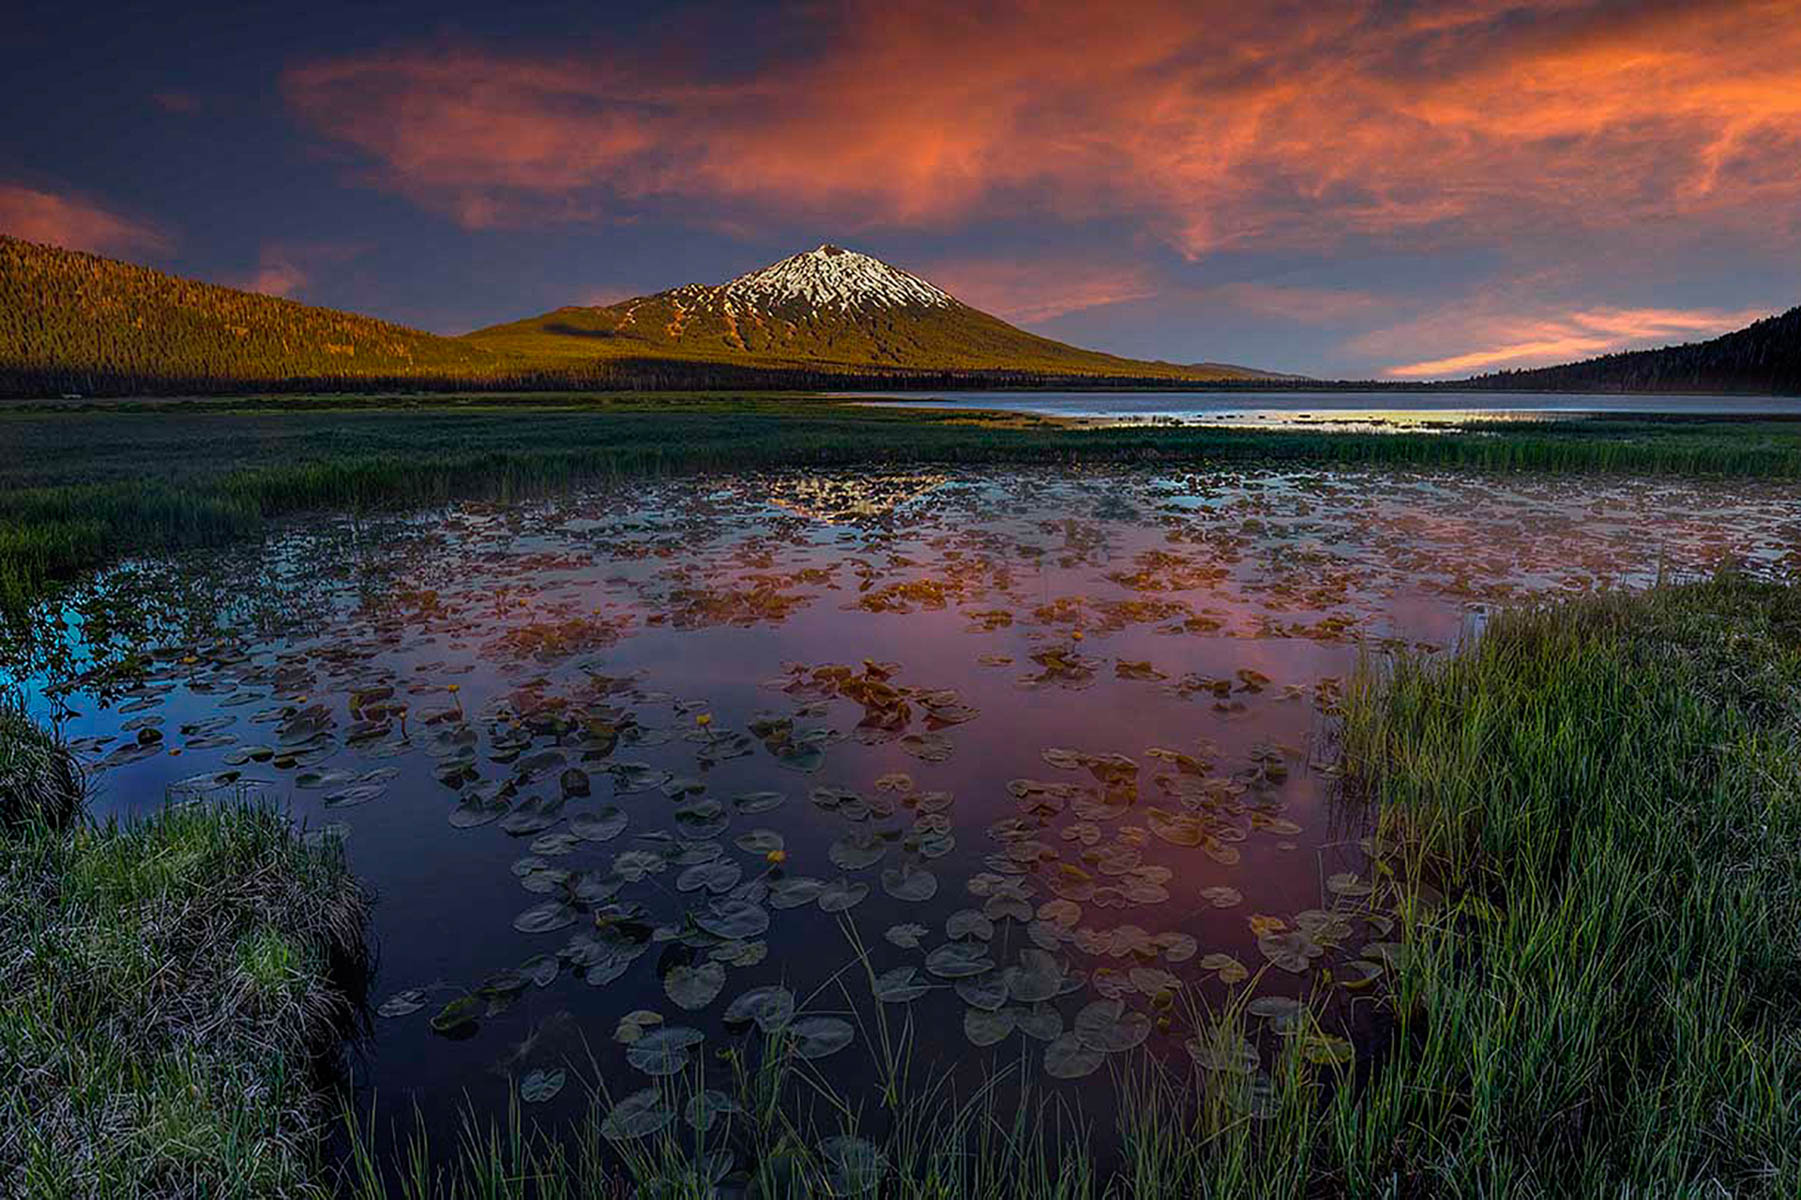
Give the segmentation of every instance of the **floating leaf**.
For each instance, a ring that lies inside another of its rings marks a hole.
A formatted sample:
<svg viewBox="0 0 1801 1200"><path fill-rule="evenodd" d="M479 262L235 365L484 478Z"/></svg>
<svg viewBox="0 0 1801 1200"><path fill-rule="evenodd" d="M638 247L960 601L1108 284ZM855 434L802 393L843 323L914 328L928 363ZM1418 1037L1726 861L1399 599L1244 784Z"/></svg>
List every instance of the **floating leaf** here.
<svg viewBox="0 0 1801 1200"><path fill-rule="evenodd" d="M1104 1052L1084 1044L1074 1032L1060 1034L1046 1046L1044 1060L1046 1072L1056 1078L1070 1079L1085 1077L1099 1067L1104 1058Z"/></svg>
<svg viewBox="0 0 1801 1200"><path fill-rule="evenodd" d="M928 982L918 977L918 969L913 966L900 966L876 976L873 982L873 992L879 1000L889 1003L907 1003L924 995L932 988Z"/></svg>
<svg viewBox="0 0 1801 1200"><path fill-rule="evenodd" d="M931 870L908 863L903 863L899 867L885 869L882 873L883 890L896 899L911 902L923 902L931 899L938 891L938 879Z"/></svg>
<svg viewBox="0 0 1801 1200"><path fill-rule="evenodd" d="M560 1068L550 1070L538 1069L529 1072L519 1083L519 1098L526 1103L540 1103L548 1101L561 1091L567 1079L567 1070Z"/></svg>
<svg viewBox="0 0 1801 1200"><path fill-rule="evenodd" d="M664 977L664 989L670 1000L685 1010L693 1011L706 1007L717 997L725 982L725 969L719 962L709 960L694 966L678 965L672 966Z"/></svg>
<svg viewBox="0 0 1801 1200"><path fill-rule="evenodd" d="M1026 1005L1048 1000L1060 994L1065 974L1062 966L1053 955L1037 948L1021 950L1019 967L1009 973L1009 989L1013 998Z"/></svg>
<svg viewBox="0 0 1801 1200"><path fill-rule="evenodd" d="M1017 1026L1022 1033L1037 1040L1047 1042L1053 1041L1064 1032L1064 1023L1061 1013L1051 1004L1036 1004L1029 1008L1017 1007L1013 1009Z"/></svg>
<svg viewBox="0 0 1801 1200"><path fill-rule="evenodd" d="M966 1036L971 1043L980 1047L994 1045L1011 1035L1017 1027L1017 1015L1015 1009L1007 1008L989 1011L978 1008L970 1008L965 1010L963 1026Z"/></svg>
<svg viewBox="0 0 1801 1200"><path fill-rule="evenodd" d="M819 901L826 885L821 880L805 877L774 879L769 886L769 905L777 909L790 909Z"/></svg>
<svg viewBox="0 0 1801 1200"><path fill-rule="evenodd" d="M953 941L940 945L929 954L926 961L927 970L940 977L954 979L983 974L994 969L995 963L988 957L987 946Z"/></svg>
<svg viewBox="0 0 1801 1200"><path fill-rule="evenodd" d="M569 832L584 841L601 842L611 840L623 832L629 822L626 814L616 806L606 805L594 811L580 813L569 821Z"/></svg>
<svg viewBox="0 0 1801 1200"><path fill-rule="evenodd" d="M761 856L784 849L785 841L782 834L773 830L759 828L740 835L735 842L739 849L751 854Z"/></svg>
<svg viewBox="0 0 1801 1200"><path fill-rule="evenodd" d="M657 1087L650 1087L626 1096L609 1111L600 1128L603 1135L610 1140L629 1140L654 1134L666 1128L677 1116Z"/></svg>
<svg viewBox="0 0 1801 1200"><path fill-rule="evenodd" d="M929 931L925 926L912 923L904 923L889 927L884 935L889 942L899 948L906 949L915 949L919 947L920 941Z"/></svg>
<svg viewBox="0 0 1801 1200"><path fill-rule="evenodd" d="M821 1144L821 1153L829 1165L829 1183L832 1195L849 1197L862 1195L877 1189L888 1168L886 1160L876 1147L863 1139L841 1134L824 1140Z"/></svg>
<svg viewBox="0 0 1801 1200"><path fill-rule="evenodd" d="M853 882L841 877L824 885L818 895L818 907L825 912L832 913L845 911L854 906L869 894L869 885L861 882Z"/></svg>
<svg viewBox="0 0 1801 1200"><path fill-rule="evenodd" d="M785 799L783 793L772 791L756 791L733 796L731 802L734 808L741 814L752 815L768 811L781 805Z"/></svg>
<svg viewBox="0 0 1801 1200"><path fill-rule="evenodd" d="M777 986L765 986L752 989L740 995L726 1008L723 1018L727 1023L736 1024L754 1021L764 1033L773 1033L787 1025L795 1009L795 996L788 989Z"/></svg>
<svg viewBox="0 0 1801 1200"><path fill-rule="evenodd" d="M645 1033L627 1047L626 1060L633 1066L648 1075L659 1077L677 1074L686 1069L691 1060L690 1048L700 1043L704 1037L699 1031L688 1027L672 1026Z"/></svg>
<svg viewBox="0 0 1801 1200"><path fill-rule="evenodd" d="M377 1010L377 1014L384 1018L396 1018L410 1015L422 1009L426 1002L426 993L420 989L410 989L396 993L383 1002Z"/></svg>
<svg viewBox="0 0 1801 1200"><path fill-rule="evenodd" d="M964 909L950 915L946 920L946 936L951 939L974 938L985 941L990 940L995 932L993 922L981 912L971 909Z"/></svg>
<svg viewBox="0 0 1801 1200"><path fill-rule="evenodd" d="M793 1021L788 1027L788 1033L792 1036L795 1053L804 1059L815 1059L825 1057L847 1047L854 1038L854 1029L848 1022L834 1017L816 1016Z"/></svg>
<svg viewBox="0 0 1801 1200"><path fill-rule="evenodd" d="M1117 1053L1132 1049L1143 1042L1150 1034L1151 1020L1146 1014L1128 1009L1120 999L1094 1001L1078 1012L1073 1028L1075 1037L1088 1047L1107 1053Z"/></svg>
<svg viewBox="0 0 1801 1200"><path fill-rule="evenodd" d="M743 1110L736 1100L725 1093L710 1089L704 1089L691 1096L684 1109L684 1120L697 1131L703 1133L707 1132L719 1116L739 1113Z"/></svg>
<svg viewBox="0 0 1801 1200"><path fill-rule="evenodd" d="M739 940L754 938L768 930L771 920L768 911L759 905L743 899L726 898L713 901L694 915L696 924L709 933L721 938Z"/></svg>
<svg viewBox="0 0 1801 1200"><path fill-rule="evenodd" d="M534 934L547 932L566 927L574 923L578 914L575 909L560 901L548 901L523 911L514 918L513 927L521 933Z"/></svg>
<svg viewBox="0 0 1801 1200"><path fill-rule="evenodd" d="M485 1002L475 995L464 994L446 1003L430 1021L431 1028L437 1033L451 1035L472 1026L485 1009Z"/></svg>

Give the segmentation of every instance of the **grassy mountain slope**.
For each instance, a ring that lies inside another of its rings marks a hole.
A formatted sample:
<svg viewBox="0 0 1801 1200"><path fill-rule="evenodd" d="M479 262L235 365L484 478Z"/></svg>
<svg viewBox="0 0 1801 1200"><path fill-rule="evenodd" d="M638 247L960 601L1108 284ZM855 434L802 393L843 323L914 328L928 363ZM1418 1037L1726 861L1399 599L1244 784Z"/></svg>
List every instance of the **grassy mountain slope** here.
<svg viewBox="0 0 1801 1200"><path fill-rule="evenodd" d="M492 349L357 315L175 277L149 268L0 236L0 375L45 391L108 392L127 381L152 381L165 387L226 382L253 385L300 379L328 382L498 376L513 366Z"/></svg>
<svg viewBox="0 0 1801 1200"><path fill-rule="evenodd" d="M802 366L827 370L1020 371L1045 374L1198 381L1269 378L1264 372L1213 364L1192 366L1135 360L1079 348L1026 332L967 305L909 306L863 311L809 310L802 306L736 312L696 303L700 289L679 289L603 307L567 307L536 317L480 330L465 336L473 344L532 361L558 363L610 357Z"/></svg>
<svg viewBox="0 0 1801 1200"><path fill-rule="evenodd" d="M1801 306L1713 339L1658 349L1618 353L1580 362L1544 368L1500 372L1468 381L1474 385L1501 388L1611 392L1712 392L1801 394Z"/></svg>

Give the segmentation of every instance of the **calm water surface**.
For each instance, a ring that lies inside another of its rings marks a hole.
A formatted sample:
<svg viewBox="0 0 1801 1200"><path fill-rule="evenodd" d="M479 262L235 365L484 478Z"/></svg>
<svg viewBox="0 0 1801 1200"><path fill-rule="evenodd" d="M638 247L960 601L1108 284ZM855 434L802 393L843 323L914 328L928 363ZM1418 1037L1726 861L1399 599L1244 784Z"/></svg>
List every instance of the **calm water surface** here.
<svg viewBox="0 0 1801 1200"><path fill-rule="evenodd" d="M901 475L786 473L645 484L520 505L463 505L415 519L297 525L260 547L124 566L92 582L68 608L68 637L21 673L96 766L99 811L125 813L249 788L288 803L316 836L343 837L355 870L375 889L375 1031L354 1066L363 1099L448 1129L463 1103L497 1114L523 1084L529 1110L552 1122L577 1112L596 1071L612 1093L726 1085L726 1047L760 1053L759 1014L855 1104L871 1108L877 1019L915 1022L924 1059L970 1078L1010 1063L1037 1084L1091 1097L1131 1045L1185 1064L1186 1010L1247 986L1276 997L1379 974L1394 933L1366 882L1361 826L1333 804L1329 713L1362 647L1438 651L1471 634L1494 604L1643 583L1732 561L1774 575L1801 567L1801 488L1339 470L1181 474L993 470Z"/></svg>
<svg viewBox="0 0 1801 1200"><path fill-rule="evenodd" d="M1575 394L1516 392L1320 392L1274 391L1104 393L1100 392L945 392L926 398L916 393L853 393L846 397L877 403L936 409L998 410L1101 424L1197 424L1271 429L1356 430L1433 430L1473 421L1529 421L1639 415L1664 416L1801 417L1801 399L1793 397Z"/></svg>

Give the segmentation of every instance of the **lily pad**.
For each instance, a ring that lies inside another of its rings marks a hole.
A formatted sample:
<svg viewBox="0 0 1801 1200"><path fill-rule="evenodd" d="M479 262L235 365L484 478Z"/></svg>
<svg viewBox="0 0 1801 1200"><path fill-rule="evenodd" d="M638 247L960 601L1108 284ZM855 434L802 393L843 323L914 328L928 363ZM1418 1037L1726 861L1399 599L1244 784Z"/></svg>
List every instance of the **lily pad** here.
<svg viewBox="0 0 1801 1200"><path fill-rule="evenodd" d="M722 1018L729 1024L753 1022L765 1033L772 1033L788 1025L795 1010L795 998L792 992L781 986L765 986L752 989L740 995L727 1006Z"/></svg>
<svg viewBox="0 0 1801 1200"><path fill-rule="evenodd" d="M888 1003L906 1003L925 995L931 988L930 984L918 976L918 968L909 965L894 968L876 976L873 985L874 993L878 999Z"/></svg>
<svg viewBox="0 0 1801 1200"><path fill-rule="evenodd" d="M421 1010L426 1002L426 993L421 989L410 989L393 994L377 1008L377 1014L384 1018L396 1018L410 1015Z"/></svg>
<svg viewBox="0 0 1801 1200"><path fill-rule="evenodd" d="M819 901L826 885L824 881L807 877L794 877L772 880L769 886L769 906L778 909L790 909Z"/></svg>
<svg viewBox="0 0 1801 1200"><path fill-rule="evenodd" d="M889 942L899 948L906 949L915 949L919 947L920 941L929 931L925 926L914 923L904 923L889 927L884 935Z"/></svg>
<svg viewBox="0 0 1801 1200"><path fill-rule="evenodd" d="M771 920L768 911L759 905L741 899L723 898L712 902L695 914L695 922L700 928L718 937L733 940L753 939L768 930Z"/></svg>
<svg viewBox="0 0 1801 1200"><path fill-rule="evenodd" d="M927 970L940 977L954 979L983 974L994 969L995 963L988 956L987 946L963 942L947 942L934 949L928 956L926 962Z"/></svg>
<svg viewBox="0 0 1801 1200"><path fill-rule="evenodd" d="M709 960L694 966L680 965L672 966L664 977L664 989L670 1000L685 1010L693 1011L706 1007L717 997L725 982L725 967L717 961Z"/></svg>
<svg viewBox="0 0 1801 1200"><path fill-rule="evenodd" d="M930 869L903 862L899 867L885 869L882 873L883 890L894 898L910 902L923 902L931 899L938 891L938 879Z"/></svg>
<svg viewBox="0 0 1801 1200"><path fill-rule="evenodd" d="M963 1025L966 1036L971 1043L979 1047L994 1045L1011 1035L1017 1029L1017 1012L1012 1008L1003 1008L991 1011L978 1008L968 1008L965 1012Z"/></svg>
<svg viewBox="0 0 1801 1200"><path fill-rule="evenodd" d="M594 811L581 813L569 819L569 832L579 839L592 842L603 842L615 838L627 827L628 817L618 806L606 805Z"/></svg>
<svg viewBox="0 0 1801 1200"><path fill-rule="evenodd" d="M603 1136L614 1141L635 1139L657 1133L674 1121L676 1114L657 1087L649 1087L624 1097L609 1111L600 1128Z"/></svg>
<svg viewBox="0 0 1801 1200"><path fill-rule="evenodd" d="M842 877L824 885L818 896L818 906L822 911L830 913L845 911L859 903L869 894L869 885L859 881L850 881Z"/></svg>
<svg viewBox="0 0 1801 1200"><path fill-rule="evenodd" d="M1044 1060L1046 1072L1056 1078L1071 1079L1089 1076L1104 1061L1104 1053L1083 1043L1074 1032L1060 1034L1046 1046Z"/></svg>
<svg viewBox="0 0 1801 1200"><path fill-rule="evenodd" d="M838 1018L823 1016L813 1016L794 1021L788 1027L796 1054L809 1060L826 1057L843 1049L854 1039L854 1028L850 1023Z"/></svg>
<svg viewBox="0 0 1801 1200"><path fill-rule="evenodd" d="M1119 999L1093 1001L1078 1013L1073 1026L1074 1035L1084 1045L1105 1053L1119 1053L1140 1045L1151 1032L1151 1020L1146 1014L1129 1009Z"/></svg>
<svg viewBox="0 0 1801 1200"><path fill-rule="evenodd" d="M659 1077L677 1074L686 1069L692 1059L689 1049L705 1039L700 1031L687 1027L671 1026L645 1033L627 1047L626 1058L631 1065L648 1075Z"/></svg>
<svg viewBox="0 0 1801 1200"><path fill-rule="evenodd" d="M534 934L557 930L573 924L578 914L575 909L560 901L548 901L521 912L514 918L513 927L521 933Z"/></svg>
<svg viewBox="0 0 1801 1200"><path fill-rule="evenodd" d="M554 1069L537 1069L530 1072L519 1082L519 1098L526 1103L541 1103L550 1100L562 1090L567 1078L567 1071L561 1067Z"/></svg>

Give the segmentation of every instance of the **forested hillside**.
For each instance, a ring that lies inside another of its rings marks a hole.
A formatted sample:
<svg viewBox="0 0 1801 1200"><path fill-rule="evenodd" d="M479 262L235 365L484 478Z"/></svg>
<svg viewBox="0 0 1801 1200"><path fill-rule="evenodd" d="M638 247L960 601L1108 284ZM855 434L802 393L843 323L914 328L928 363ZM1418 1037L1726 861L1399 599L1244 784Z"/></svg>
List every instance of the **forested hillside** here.
<svg viewBox="0 0 1801 1200"><path fill-rule="evenodd" d="M1659 349L1620 353L1553 367L1502 372L1470 380L1472 385L1508 389L1613 392L1718 392L1801 395L1801 306L1713 339Z"/></svg>
<svg viewBox="0 0 1801 1200"><path fill-rule="evenodd" d="M265 385L304 380L321 384L422 379L499 377L514 369L507 357L490 349L353 314L175 277L149 268L0 236L0 389L12 394L68 393L101 394L168 388L209 391L224 385Z"/></svg>

